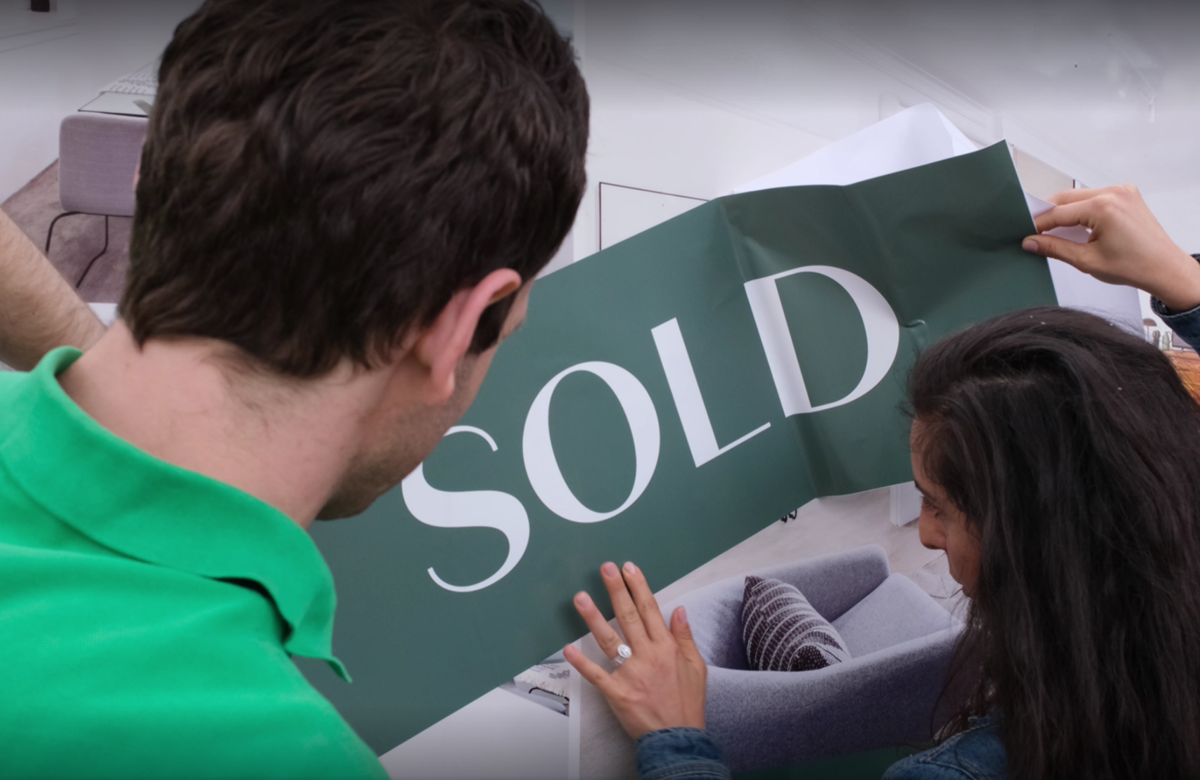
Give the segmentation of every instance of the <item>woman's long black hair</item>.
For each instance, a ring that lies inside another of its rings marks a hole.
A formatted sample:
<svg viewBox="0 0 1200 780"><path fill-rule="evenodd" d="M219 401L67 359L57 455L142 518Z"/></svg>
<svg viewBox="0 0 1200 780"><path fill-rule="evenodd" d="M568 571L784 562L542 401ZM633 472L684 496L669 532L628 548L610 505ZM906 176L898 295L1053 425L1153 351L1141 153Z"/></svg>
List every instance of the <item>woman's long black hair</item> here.
<svg viewBox="0 0 1200 780"><path fill-rule="evenodd" d="M1184 387L1168 359L1154 347L1095 316L1072 310L1045 308L1004 315L938 342L919 358L910 378L910 404L920 425L922 465L965 515L981 546L978 578L955 668L968 693L946 732L962 731L971 715L999 714L1010 777L1139 780L1200 777L1200 408Z"/></svg>

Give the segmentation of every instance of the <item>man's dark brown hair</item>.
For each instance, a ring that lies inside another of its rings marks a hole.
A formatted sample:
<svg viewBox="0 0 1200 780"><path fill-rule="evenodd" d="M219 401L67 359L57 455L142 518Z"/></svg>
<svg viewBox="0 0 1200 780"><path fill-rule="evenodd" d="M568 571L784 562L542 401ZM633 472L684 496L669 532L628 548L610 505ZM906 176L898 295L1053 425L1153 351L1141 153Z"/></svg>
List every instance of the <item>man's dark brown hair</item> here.
<svg viewBox="0 0 1200 780"><path fill-rule="evenodd" d="M207 337L231 343L276 372L296 377L318 377L346 357L361 366L373 366L412 326L428 324L458 291L500 268L512 268L528 281L550 260L572 224L584 189L589 105L572 49L539 7L525 0L211 0L179 26L161 61L159 90L142 158L128 282L120 312L140 345L152 338ZM512 297L486 310L472 346L478 352L496 343Z"/></svg>

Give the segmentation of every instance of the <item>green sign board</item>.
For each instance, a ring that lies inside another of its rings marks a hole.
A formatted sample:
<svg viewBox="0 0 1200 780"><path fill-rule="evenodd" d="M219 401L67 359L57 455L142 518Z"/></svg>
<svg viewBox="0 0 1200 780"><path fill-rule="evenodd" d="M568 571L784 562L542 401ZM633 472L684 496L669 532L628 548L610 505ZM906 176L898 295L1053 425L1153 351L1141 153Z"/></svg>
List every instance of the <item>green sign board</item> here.
<svg viewBox="0 0 1200 780"><path fill-rule="evenodd" d="M535 283L527 323L500 351L474 406L421 468L358 519L315 527L314 534L334 573L340 598L333 646L356 680L349 686L315 663L303 664L311 679L378 752L389 750L585 633L570 604L577 590L603 591L596 570L603 561L637 561L658 590L817 496L855 492L910 480L907 420L901 411L907 374L919 350L956 329L1010 310L1056 302L1046 263L1019 248L1033 227L1008 151L1000 144L982 151L846 187L812 186L748 193L715 200Z"/></svg>

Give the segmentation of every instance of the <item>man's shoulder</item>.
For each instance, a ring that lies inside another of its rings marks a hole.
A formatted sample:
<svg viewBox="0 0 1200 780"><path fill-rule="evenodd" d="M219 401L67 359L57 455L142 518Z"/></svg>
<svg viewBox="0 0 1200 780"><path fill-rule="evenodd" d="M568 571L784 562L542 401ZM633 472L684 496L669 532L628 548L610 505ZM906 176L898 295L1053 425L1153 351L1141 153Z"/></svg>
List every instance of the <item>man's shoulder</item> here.
<svg viewBox="0 0 1200 780"><path fill-rule="evenodd" d="M0 701L0 728L6 735L5 765L21 776L180 774L223 776L380 776L377 759L328 702L304 678L281 645L286 628L264 594L240 584L211 580L139 562L70 552L31 551L36 566L21 552L0 544L7 563L0 575L0 635L7 662L0 675L6 694ZM35 570L39 575L36 588L29 581Z"/></svg>
<svg viewBox="0 0 1200 780"><path fill-rule="evenodd" d="M286 518L225 487L152 460L104 432L69 404L48 373L0 376L0 646L6 662L0 669L1 776L382 777L377 757L295 667L287 651L300 635L300 650L328 651L319 641L332 613L332 586L310 539Z"/></svg>
<svg viewBox="0 0 1200 780"><path fill-rule="evenodd" d="M39 426L41 412L50 393L46 385L45 372L55 361L46 359L46 368L40 365L33 371L0 370L0 444L15 434L27 433L31 435ZM69 355L66 350L58 350L57 359Z"/></svg>
<svg viewBox="0 0 1200 780"><path fill-rule="evenodd" d="M13 400L34 383L28 372L21 372L13 370L0 370L0 428L7 428L19 423L27 417L18 409L14 408Z"/></svg>
<svg viewBox="0 0 1200 780"><path fill-rule="evenodd" d="M6 748L0 760L0 775L36 778L90 777L337 778L381 778L386 776L376 756L332 710L324 711L307 697L279 697L267 702L276 692L265 690L223 691L227 701L199 700L184 686L174 699L152 697L147 702L135 697L146 692L132 685L123 697L93 698L87 703L108 708L101 712L82 712L73 717L44 721L29 729L6 728ZM77 701L63 700L61 707L77 707Z"/></svg>

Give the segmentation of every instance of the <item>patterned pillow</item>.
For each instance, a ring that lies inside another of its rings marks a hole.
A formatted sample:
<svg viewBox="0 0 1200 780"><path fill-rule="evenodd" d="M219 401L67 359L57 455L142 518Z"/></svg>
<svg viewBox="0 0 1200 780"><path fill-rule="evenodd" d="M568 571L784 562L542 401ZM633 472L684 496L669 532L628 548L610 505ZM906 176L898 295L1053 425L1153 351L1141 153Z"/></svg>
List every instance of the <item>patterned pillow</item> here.
<svg viewBox="0 0 1200 780"><path fill-rule="evenodd" d="M742 615L745 652L751 669L761 671L804 671L820 669L849 659L850 655L843 640L830 623L820 616L796 587L778 580L747 576L745 586Z"/></svg>

